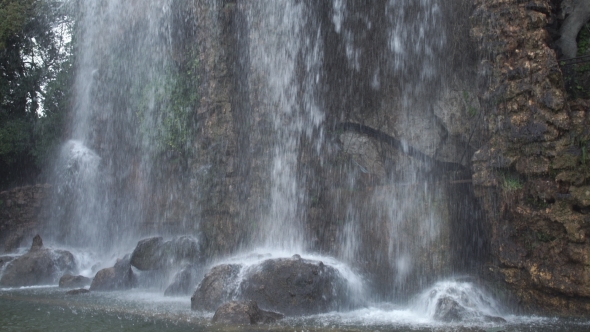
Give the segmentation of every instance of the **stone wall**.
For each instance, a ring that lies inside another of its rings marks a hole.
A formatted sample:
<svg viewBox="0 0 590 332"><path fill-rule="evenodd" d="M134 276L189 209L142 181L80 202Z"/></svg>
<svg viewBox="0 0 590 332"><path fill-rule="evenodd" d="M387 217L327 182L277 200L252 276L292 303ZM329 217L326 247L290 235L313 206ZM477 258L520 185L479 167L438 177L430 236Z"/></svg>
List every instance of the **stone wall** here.
<svg viewBox="0 0 590 332"><path fill-rule="evenodd" d="M0 251L9 252L13 251L18 248L24 239L24 244L28 244L29 239L37 232L42 225L41 221L42 205L45 195L48 193L50 186L39 184L37 185L20 187L5 191L0 192Z"/></svg>
<svg viewBox="0 0 590 332"><path fill-rule="evenodd" d="M473 181L477 194L484 203L487 219L491 226L492 262L488 270L501 287L508 286L516 296L520 308L530 312L567 315L587 315L590 311L590 247L587 236L590 224L590 161L587 156L590 145L590 104L586 101L568 101L561 72L546 26L553 18L550 1L478 0L472 19L472 37L477 40L484 59L480 64L481 72L489 78L487 89L481 92L482 104L486 105L487 142L473 157Z"/></svg>

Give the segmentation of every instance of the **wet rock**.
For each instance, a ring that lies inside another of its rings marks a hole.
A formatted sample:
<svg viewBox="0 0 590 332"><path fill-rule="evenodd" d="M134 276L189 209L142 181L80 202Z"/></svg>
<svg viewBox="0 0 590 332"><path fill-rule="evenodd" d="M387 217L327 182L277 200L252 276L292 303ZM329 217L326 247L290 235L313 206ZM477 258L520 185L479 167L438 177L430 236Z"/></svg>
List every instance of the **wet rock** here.
<svg viewBox="0 0 590 332"><path fill-rule="evenodd" d="M346 300L345 281L337 270L320 262L301 259L296 257L291 259L269 259L247 271L240 287L240 294L241 298L255 301L263 308L284 313L286 315L306 315L327 312L338 309Z"/></svg>
<svg viewBox="0 0 590 332"><path fill-rule="evenodd" d="M192 310L214 311L223 303L230 300L235 289L235 285L241 266L233 264L224 264L216 266L209 271L198 286L191 298L191 306Z"/></svg>
<svg viewBox="0 0 590 332"><path fill-rule="evenodd" d="M194 288L196 284L196 277L197 271L193 265L187 265L180 270L176 275L172 284L169 285L166 289L164 295L167 296L188 295Z"/></svg>
<svg viewBox="0 0 590 332"><path fill-rule="evenodd" d="M118 260L114 267L106 268L99 271L97 273L92 281L90 288L91 291L104 291L123 290L130 289L136 286L137 282L137 279L131 268L130 260L130 256L126 255L123 259Z"/></svg>
<svg viewBox="0 0 590 332"><path fill-rule="evenodd" d="M500 324L508 322L504 319L504 318L496 316L494 316L484 315L483 318L485 322Z"/></svg>
<svg viewBox="0 0 590 332"><path fill-rule="evenodd" d="M434 317L436 320L444 322L457 322L478 321L482 321L490 323L504 323L507 321L501 317L484 315L480 312L472 310L466 308L450 296L444 296L437 300Z"/></svg>
<svg viewBox="0 0 590 332"><path fill-rule="evenodd" d="M13 256L0 256L0 269L1 269L6 265L15 259L15 257Z"/></svg>
<svg viewBox="0 0 590 332"><path fill-rule="evenodd" d="M59 287L62 288L76 288L85 287L90 285L92 281L92 279L79 275L75 276L70 274L66 274L60 278L59 283Z"/></svg>
<svg viewBox="0 0 590 332"><path fill-rule="evenodd" d="M139 241L131 256L131 264L138 269L143 271L158 270L169 268L176 265L195 262L199 259L199 249L197 241L191 237L184 236L166 242L162 237L153 237Z"/></svg>
<svg viewBox="0 0 590 332"><path fill-rule="evenodd" d="M436 304L436 308L434 318L437 320L445 322L457 322L462 321L467 311L456 301L450 297L443 297L438 300Z"/></svg>
<svg viewBox="0 0 590 332"><path fill-rule="evenodd" d="M41 235L36 235L33 239L33 241L30 249L31 251L36 250L40 250L43 246L43 242L41 237L39 236Z"/></svg>
<svg viewBox="0 0 590 332"><path fill-rule="evenodd" d="M41 237L36 236L29 252L11 261L7 265L0 281L0 285L7 287L16 287L47 284L55 284L61 275L72 272L76 267L74 257L69 251L43 248Z"/></svg>
<svg viewBox="0 0 590 332"><path fill-rule="evenodd" d="M272 323L285 317L281 314L260 309L255 301L232 301L222 304L216 311L212 321L214 323L238 325L250 325L262 323Z"/></svg>
<svg viewBox="0 0 590 332"><path fill-rule="evenodd" d="M162 249L164 242L163 237L154 237L139 241L131 256L131 265L132 265L140 270L154 270L159 269L163 267L162 254Z"/></svg>
<svg viewBox="0 0 590 332"><path fill-rule="evenodd" d="M81 289L74 289L66 292L67 295L76 295L85 294L90 292L90 290L83 288L79 288Z"/></svg>

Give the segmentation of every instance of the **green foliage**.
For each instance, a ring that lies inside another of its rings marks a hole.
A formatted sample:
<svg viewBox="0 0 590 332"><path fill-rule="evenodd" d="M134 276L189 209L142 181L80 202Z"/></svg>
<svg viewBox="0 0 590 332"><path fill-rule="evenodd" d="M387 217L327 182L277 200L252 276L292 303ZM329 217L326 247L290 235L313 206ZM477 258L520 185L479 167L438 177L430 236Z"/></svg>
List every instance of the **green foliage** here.
<svg viewBox="0 0 590 332"><path fill-rule="evenodd" d="M513 191L521 189L523 185L522 181L518 175L506 172L508 173L502 173L502 187L507 191Z"/></svg>
<svg viewBox="0 0 590 332"><path fill-rule="evenodd" d="M469 94L467 91L463 91L462 95L463 97L463 101L464 101L467 112L471 118L477 115L478 111L476 107L471 104L469 98Z"/></svg>
<svg viewBox="0 0 590 332"><path fill-rule="evenodd" d="M577 56L579 56L590 55L590 23L587 23L580 31L578 36L577 47L578 45ZM586 64L585 66L587 70L588 69L590 68L590 64Z"/></svg>
<svg viewBox="0 0 590 332"><path fill-rule="evenodd" d="M545 233L541 231L537 231L539 232L535 232L536 239L541 242L545 242L544 243L555 241L556 237L550 234Z"/></svg>
<svg viewBox="0 0 590 332"><path fill-rule="evenodd" d="M55 94L56 88L51 86L65 81L59 77L65 75L63 65L70 57L69 46L64 41L64 31L69 25L62 1L46 0L0 0L0 187L31 181L40 171L46 159L46 151L56 141L45 134L49 132L62 132L61 122L56 119L63 116L65 101ZM59 109L49 106L50 103L59 104Z"/></svg>
<svg viewBox="0 0 590 332"><path fill-rule="evenodd" d="M156 153L171 152L184 156L187 152L189 140L193 135L195 125L193 118L199 99L198 85L200 78L198 73L199 69L199 64L197 51L195 47L187 53L185 62L168 64L164 74L151 80L144 86L139 94L138 102L136 106L138 119L140 123L140 132L148 137L147 142L156 142ZM155 131L150 132L150 128L148 112L155 112L159 125Z"/></svg>
<svg viewBox="0 0 590 332"><path fill-rule="evenodd" d="M590 98L590 62L584 62L573 64L567 64L563 62L561 63L567 90L571 99L584 98ZM590 23L587 23L580 31L578 35L577 42L578 49L577 54L578 57L586 56L590 55Z"/></svg>

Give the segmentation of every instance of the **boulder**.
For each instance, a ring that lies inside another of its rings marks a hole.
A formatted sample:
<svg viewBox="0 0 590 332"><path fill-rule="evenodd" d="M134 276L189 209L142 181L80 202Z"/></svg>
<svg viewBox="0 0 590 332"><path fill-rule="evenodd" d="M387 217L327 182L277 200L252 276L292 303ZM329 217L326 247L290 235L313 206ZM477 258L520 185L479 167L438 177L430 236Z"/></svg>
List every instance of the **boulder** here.
<svg viewBox="0 0 590 332"><path fill-rule="evenodd" d="M162 237L153 237L139 241L131 256L131 264L138 269L142 271L146 271L166 269L171 267L180 265L184 263L193 263L199 259L199 249L198 244L195 239L187 236L183 236L166 242Z"/></svg>
<svg viewBox="0 0 590 332"><path fill-rule="evenodd" d="M154 237L139 241L136 247L131 255L131 259L130 261L133 266L140 270L154 270L163 268L162 252L164 241L162 237Z"/></svg>
<svg viewBox="0 0 590 332"><path fill-rule="evenodd" d="M197 271L193 265L186 265L175 275L173 283L168 286L165 291L164 295L169 296L186 295L190 294L196 285L196 277Z"/></svg>
<svg viewBox="0 0 590 332"><path fill-rule="evenodd" d="M212 320L213 323L237 325L250 325L262 323L272 323L285 317L281 314L260 309L255 301L232 301L222 304L216 311Z"/></svg>
<svg viewBox="0 0 590 332"><path fill-rule="evenodd" d="M118 260L114 267L106 268L99 271L97 273L92 281L90 288L91 291L103 291L124 290L133 288L137 283L137 279L131 268L130 260L130 256L126 255L123 259Z"/></svg>
<svg viewBox="0 0 590 332"><path fill-rule="evenodd" d="M217 265L209 271L198 286L191 298L191 306L192 310L214 311L225 302L231 300L235 291L238 275L241 269L241 265L229 264Z"/></svg>
<svg viewBox="0 0 590 332"><path fill-rule="evenodd" d="M76 269L76 264L73 256L69 251L43 248L41 237L37 235L34 239L31 249L25 254L13 260L8 263L0 280L0 285L7 287L16 287L47 284L55 284L64 273L70 273Z"/></svg>
<svg viewBox="0 0 590 332"><path fill-rule="evenodd" d="M244 299L253 300L263 308L284 313L286 315L305 315L329 312L338 309L346 299L346 282L337 270L320 262L302 259L297 254L291 259L269 259L252 268L244 274L244 279L240 286L240 297Z"/></svg>
<svg viewBox="0 0 590 332"><path fill-rule="evenodd" d="M75 276L70 274L65 274L60 278L59 283L59 287L62 288L78 288L85 287L90 285L92 281L92 279L79 275Z"/></svg>

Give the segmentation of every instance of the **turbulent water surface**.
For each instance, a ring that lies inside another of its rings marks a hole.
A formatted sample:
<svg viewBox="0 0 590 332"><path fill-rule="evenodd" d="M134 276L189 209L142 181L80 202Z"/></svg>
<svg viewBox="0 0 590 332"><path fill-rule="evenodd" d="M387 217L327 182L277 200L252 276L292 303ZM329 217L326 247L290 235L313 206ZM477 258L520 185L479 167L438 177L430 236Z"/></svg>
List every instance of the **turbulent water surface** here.
<svg viewBox="0 0 590 332"><path fill-rule="evenodd" d="M186 297L163 297L160 292L139 291L123 292L92 293L79 295L66 295L64 290L53 286L14 289L0 289L0 330L13 331L214 331L218 330L253 331L482 331L490 332L561 331L589 331L590 322L582 321L535 317L503 316L508 322L503 324L448 324L436 323L429 319L417 308L400 308L390 305L376 305L353 311L333 313L306 317L289 318L274 324L231 328L210 324L212 313L195 312L190 310L190 299Z"/></svg>

